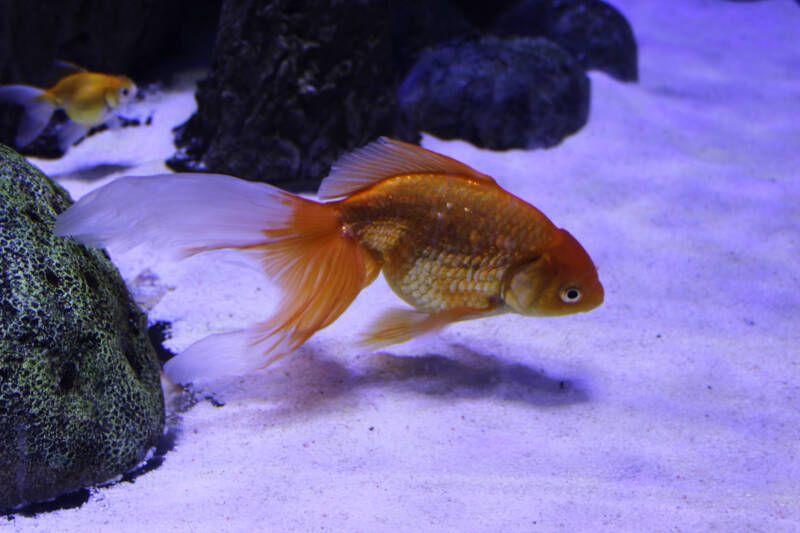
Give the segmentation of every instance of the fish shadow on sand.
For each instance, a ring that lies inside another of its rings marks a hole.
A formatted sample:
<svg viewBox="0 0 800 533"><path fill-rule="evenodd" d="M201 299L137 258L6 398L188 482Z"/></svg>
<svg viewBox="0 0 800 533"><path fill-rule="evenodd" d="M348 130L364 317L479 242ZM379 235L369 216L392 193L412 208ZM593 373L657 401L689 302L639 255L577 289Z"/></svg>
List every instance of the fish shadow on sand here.
<svg viewBox="0 0 800 533"><path fill-rule="evenodd" d="M454 346L454 353L449 355L427 354L416 356L401 356L383 352L358 357L351 365L346 366L322 352L306 345L292 356L266 371L243 377L215 380L207 390L215 392L207 394L202 387L194 390L196 400L207 400L217 407L223 407L227 403L260 400L274 405L268 410L273 420L317 415L341 409L343 405L356 405L360 397L359 392L378 388L401 394L407 393L450 400L473 399L488 399L522 403L538 407L558 407L589 401L589 394L578 379L547 376L543 371L518 362L508 362L491 355L482 355L459 346Z"/></svg>
<svg viewBox="0 0 800 533"><path fill-rule="evenodd" d="M113 174L122 172L132 168L132 165L124 164L116 164L103 163L99 164L84 166L61 174L51 175L52 179L63 180L67 179L88 182L92 182L100 180Z"/></svg>
<svg viewBox="0 0 800 533"><path fill-rule="evenodd" d="M491 398L546 407L554 407L588 401L588 394L580 383L573 379L547 376L543 370L538 370L518 362L508 362L491 355L483 355L457 345L457 355L451 356L428 354L417 356L398 356L387 353L377 353L371 357L371 363L359 380L361 386L385 386L414 393L460 399Z"/></svg>

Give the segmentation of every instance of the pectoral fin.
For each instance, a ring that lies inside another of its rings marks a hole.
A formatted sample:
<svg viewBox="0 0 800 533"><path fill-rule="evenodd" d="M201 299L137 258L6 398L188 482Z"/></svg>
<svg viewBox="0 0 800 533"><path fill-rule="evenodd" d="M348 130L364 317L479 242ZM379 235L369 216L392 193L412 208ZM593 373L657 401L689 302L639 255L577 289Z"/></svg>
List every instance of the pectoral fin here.
<svg viewBox="0 0 800 533"><path fill-rule="evenodd" d="M430 314L410 309L390 309L383 313L366 331L360 344L374 348L405 342L419 336L438 331L453 322L484 316L491 314L495 307L482 309L463 307Z"/></svg>

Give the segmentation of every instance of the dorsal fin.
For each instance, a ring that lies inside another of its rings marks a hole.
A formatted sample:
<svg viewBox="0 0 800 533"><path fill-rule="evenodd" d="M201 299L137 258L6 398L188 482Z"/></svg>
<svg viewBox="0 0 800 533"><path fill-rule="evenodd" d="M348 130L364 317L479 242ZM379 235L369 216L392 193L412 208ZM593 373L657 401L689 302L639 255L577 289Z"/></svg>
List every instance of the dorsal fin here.
<svg viewBox="0 0 800 533"><path fill-rule="evenodd" d="M64 78L76 74L89 72L86 69L70 61L55 59L57 60L53 60L53 67L49 72L45 82L47 87L51 87L55 85Z"/></svg>
<svg viewBox="0 0 800 533"><path fill-rule="evenodd" d="M452 158L425 149L418 146L385 137L381 137L376 141L342 156L334 164L328 177L322 180L318 193L319 198L324 200L351 195L385 179L400 175L428 173L459 175L471 178L496 183L493 179Z"/></svg>
<svg viewBox="0 0 800 533"><path fill-rule="evenodd" d="M59 69L65 72L74 73L88 72L88 70L81 66L76 64L76 63L65 60L54 60L54 66Z"/></svg>

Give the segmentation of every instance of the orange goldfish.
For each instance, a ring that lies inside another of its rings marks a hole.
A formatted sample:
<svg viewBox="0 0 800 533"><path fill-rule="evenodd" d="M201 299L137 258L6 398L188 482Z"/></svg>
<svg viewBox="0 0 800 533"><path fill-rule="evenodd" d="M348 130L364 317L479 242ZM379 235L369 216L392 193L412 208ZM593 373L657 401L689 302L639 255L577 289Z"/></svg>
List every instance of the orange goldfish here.
<svg viewBox="0 0 800 533"><path fill-rule="evenodd" d="M59 139L61 147L65 148L77 140L93 127L101 125L114 115L115 111L132 98L136 91L136 85L129 77L89 72L71 64L60 63L79 71L65 76L48 90L24 85L10 85L0 87L0 102L22 105L25 109L15 141L18 147L23 147L29 144L39 136L48 123L55 109L63 109L71 121L70 127L66 129Z"/></svg>
<svg viewBox="0 0 800 533"><path fill-rule="evenodd" d="M144 243L173 247L185 256L218 249L234 249L253 254L284 294L275 314L264 322L236 332L216 334L195 343L164 366L169 378L184 383L198 377L247 372L263 367L295 350L317 331L334 322L381 270L391 289L414 309L388 310L369 328L364 341L372 345L392 344L440 329L452 322L509 312L532 316L550 316L589 311L602 304L604 292L591 258L569 232L558 228L537 209L501 188L493 179L453 159L406 143L383 138L342 157L323 181L318 194L325 204L297 196L266 184L249 182L228 176L203 174L177 174L119 179L83 197L58 218L55 232L94 246L116 244L127 248Z"/></svg>

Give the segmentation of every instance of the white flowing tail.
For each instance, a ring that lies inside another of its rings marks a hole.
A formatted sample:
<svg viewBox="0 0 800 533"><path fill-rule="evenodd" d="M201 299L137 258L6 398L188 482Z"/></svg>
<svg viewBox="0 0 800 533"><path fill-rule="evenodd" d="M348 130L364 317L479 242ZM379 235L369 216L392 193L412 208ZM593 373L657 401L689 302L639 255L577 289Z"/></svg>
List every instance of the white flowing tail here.
<svg viewBox="0 0 800 533"><path fill-rule="evenodd" d="M50 102L44 98L44 90L23 85L0 86L0 102L16 104L24 107L25 111L21 119L17 136L15 142L18 147L27 146L39 136L47 125L56 107Z"/></svg>
<svg viewBox="0 0 800 533"><path fill-rule="evenodd" d="M56 235L71 235L84 244L97 247L129 248L145 244L183 256L221 249L236 249L257 255L265 271L281 288L283 296L276 313L264 322L239 331L212 335L192 345L165 365L166 375L175 382L184 383L203 377L244 373L263 367L293 351L317 331L333 322L350 304L360 291L376 277L378 268L372 256L342 229L339 211L335 204L322 204L296 196L266 184L249 182L228 176L207 174L168 174L155 176L122 178L88 194L57 218Z"/></svg>

